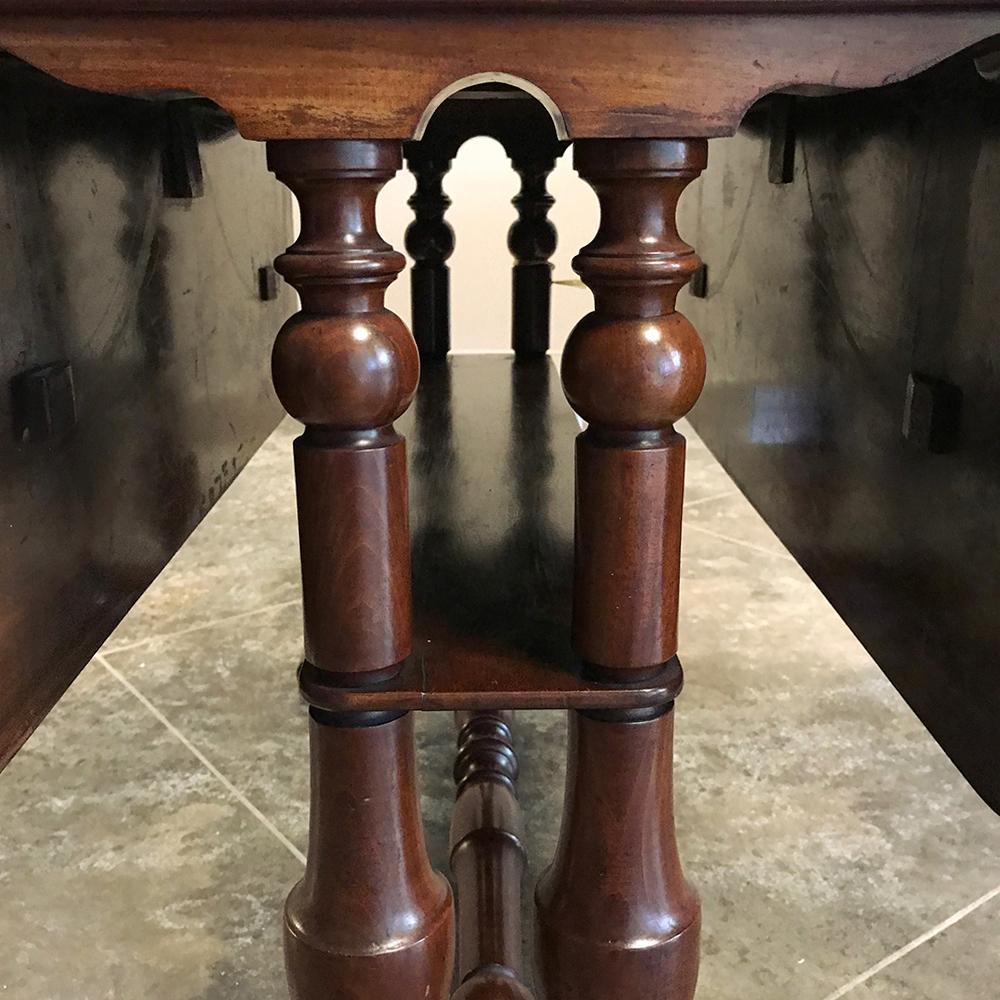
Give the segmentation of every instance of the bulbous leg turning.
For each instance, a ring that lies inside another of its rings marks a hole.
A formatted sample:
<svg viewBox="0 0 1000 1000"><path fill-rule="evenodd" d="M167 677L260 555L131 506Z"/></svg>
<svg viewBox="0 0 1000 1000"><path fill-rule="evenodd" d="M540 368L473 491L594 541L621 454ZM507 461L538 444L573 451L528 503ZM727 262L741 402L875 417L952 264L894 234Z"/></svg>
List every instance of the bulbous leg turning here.
<svg viewBox="0 0 1000 1000"><path fill-rule="evenodd" d="M677 293L700 263L676 232L675 213L680 194L705 166L707 144L702 140L583 140L575 145L575 165L599 196L602 217L596 237L574 260L574 267L594 293L595 309L573 329L563 354L562 377L567 399L589 427L578 439L573 645L587 672L611 684L653 675L676 656L684 442L672 425L694 405L705 378L705 354L695 329L675 308ZM567 799L556 859L537 889L539 963L548 1000L600 1000L633 996L645 1000L692 1000L698 976L699 903L683 876L675 842L672 811L673 704L651 712L575 713L571 716Z"/></svg>
<svg viewBox="0 0 1000 1000"><path fill-rule="evenodd" d="M384 290L402 268L404 259L379 237L375 223L375 195L401 164L400 144L386 141L305 141L269 143L269 166L297 197L302 210L302 233L275 266L299 290L303 310L287 322L276 340L272 364L276 391L287 411L307 426L294 448L302 571L306 664L326 685L359 687L377 683L395 674L412 651L412 610L405 443L392 425L413 399L420 371L416 345L402 320L384 308ZM290 894L285 911L286 968L292 1000L444 1000L449 991L454 947L451 894L447 882L433 871L426 855L417 794L411 716L397 713L334 714L310 710L312 788L309 850L305 876Z"/></svg>

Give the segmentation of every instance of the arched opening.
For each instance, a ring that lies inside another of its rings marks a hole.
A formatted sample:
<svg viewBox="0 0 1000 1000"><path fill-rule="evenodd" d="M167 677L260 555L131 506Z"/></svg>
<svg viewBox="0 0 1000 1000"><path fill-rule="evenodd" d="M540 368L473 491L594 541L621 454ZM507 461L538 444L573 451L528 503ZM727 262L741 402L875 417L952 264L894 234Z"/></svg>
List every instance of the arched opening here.
<svg viewBox="0 0 1000 1000"><path fill-rule="evenodd" d="M433 345L437 328L457 351L494 352L543 353L548 345L558 352L575 321L590 308L589 296L576 280L569 261L594 233L597 219L596 197L571 169L564 119L552 101L534 85L503 74L478 74L449 85L430 102L413 139L405 144L408 171L388 185L379 203L379 226L390 243L407 251L413 264L390 291L389 305L410 323L427 360L444 349Z"/></svg>
<svg viewBox="0 0 1000 1000"><path fill-rule="evenodd" d="M413 136L414 140L423 140L430 121L439 107L447 100L463 93L498 94L515 91L534 98L550 117L557 138L568 142L569 136L562 113L545 91L525 79L501 72L484 72L467 76L451 83L436 94L427 105L418 123Z"/></svg>

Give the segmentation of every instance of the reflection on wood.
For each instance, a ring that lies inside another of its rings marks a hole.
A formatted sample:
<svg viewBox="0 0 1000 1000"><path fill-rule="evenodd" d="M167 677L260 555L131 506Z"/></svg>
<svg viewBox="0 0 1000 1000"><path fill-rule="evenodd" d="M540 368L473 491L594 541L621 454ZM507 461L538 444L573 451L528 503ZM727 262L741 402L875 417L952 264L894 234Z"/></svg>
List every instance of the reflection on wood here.
<svg viewBox="0 0 1000 1000"><path fill-rule="evenodd" d="M698 197L682 205L684 227L709 263L712 279L708 299L687 301L684 306L704 333L710 358L708 386L691 419L716 455L825 594L958 767L991 806L1000 810L1000 693L995 670L1000 648L1000 442L995 431L1000 399L997 266L1000 261L1000 88L978 77L971 58L960 57L917 79L875 92L795 101L798 158L793 182L777 187L766 184L770 121L766 105L754 112L737 139L718 143Z"/></svg>
<svg viewBox="0 0 1000 1000"><path fill-rule="evenodd" d="M280 416L266 377L270 333L292 307L287 291L264 303L256 293L256 273L286 241L291 224L288 200L266 174L260 149L237 138L231 122L212 109L190 101L183 109L72 90L8 58L0 63L0 105L6 138L0 150L0 247L5 264L0 281L4 309L0 318L0 380L10 391L0 392L0 502L4 531L0 557L0 766L6 763L253 454ZM185 121L185 155L199 157L197 176L206 180L208 193L195 201L195 188L164 190L165 144L177 138L168 122Z"/></svg>

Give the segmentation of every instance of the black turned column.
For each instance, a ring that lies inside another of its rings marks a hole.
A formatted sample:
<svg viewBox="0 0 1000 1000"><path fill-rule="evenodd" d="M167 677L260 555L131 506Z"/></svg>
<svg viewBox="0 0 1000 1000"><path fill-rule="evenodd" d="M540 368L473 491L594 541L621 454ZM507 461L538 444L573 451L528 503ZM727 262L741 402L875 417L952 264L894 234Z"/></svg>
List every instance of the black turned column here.
<svg viewBox="0 0 1000 1000"><path fill-rule="evenodd" d="M515 259L512 289L512 346L518 358L544 355L549 349L550 331L551 279L552 267L550 260L557 246L557 230L547 216L555 200L547 191L546 181L555 164L555 156L528 152L517 152L512 155L512 162L521 180L521 189L512 201L519 215L508 232L508 246Z"/></svg>
<svg viewBox="0 0 1000 1000"><path fill-rule="evenodd" d="M405 246L414 263L411 273L412 330L421 358L427 361L444 359L450 350L450 276L447 261L455 247L454 231L443 217L451 202L443 190L443 179L451 165L451 156L421 142L409 142L404 147L406 161L417 182L416 192L408 201L416 216L405 233Z"/></svg>

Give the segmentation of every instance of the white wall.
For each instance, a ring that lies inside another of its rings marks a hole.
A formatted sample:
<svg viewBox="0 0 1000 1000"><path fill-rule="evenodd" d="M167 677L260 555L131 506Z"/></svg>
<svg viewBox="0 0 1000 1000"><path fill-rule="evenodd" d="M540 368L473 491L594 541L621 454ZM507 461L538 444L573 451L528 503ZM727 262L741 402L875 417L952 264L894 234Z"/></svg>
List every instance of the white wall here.
<svg viewBox="0 0 1000 1000"><path fill-rule="evenodd" d="M475 138L463 145L445 181L445 191L453 201L446 217L456 232L456 249L450 261L452 300L452 347L459 351L505 350L510 346L510 275L512 260L506 245L506 232L517 214L510 203L520 184L500 144L489 138ZM596 196L571 168L572 153L566 152L550 177L549 189L557 201L550 215L558 230L559 246L553 260L555 281L573 281L575 286L553 287L552 350L558 354L573 324L591 308L591 294L579 285L570 266L571 258L596 232L598 213ZM377 207L380 233L397 249L404 250L404 232L413 215L406 202L415 187L413 176L404 170L383 189ZM408 268L390 288L386 304L407 321L410 317Z"/></svg>

